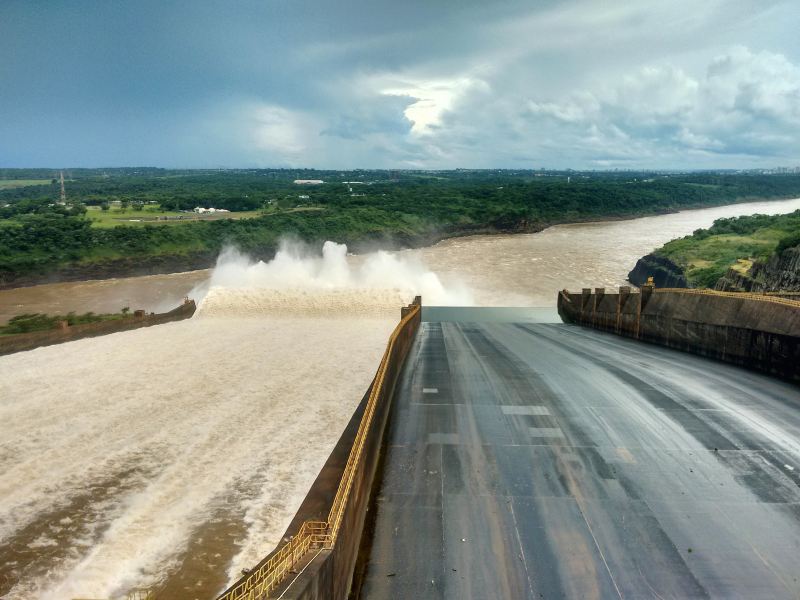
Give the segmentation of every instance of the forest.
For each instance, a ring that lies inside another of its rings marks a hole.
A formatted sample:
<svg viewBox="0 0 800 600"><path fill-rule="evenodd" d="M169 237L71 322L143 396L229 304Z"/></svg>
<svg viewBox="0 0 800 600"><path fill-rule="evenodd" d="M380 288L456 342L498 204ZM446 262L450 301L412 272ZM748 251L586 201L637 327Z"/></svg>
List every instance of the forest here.
<svg viewBox="0 0 800 600"><path fill-rule="evenodd" d="M690 173L470 170L444 171L331 171L283 169L174 171L150 168L64 170L66 203L60 204L59 171L43 169L0 169L0 181L38 181L37 185L0 188L0 284L8 287L18 281L30 282L69 268L86 268L96 264L113 265L115 260L146 265L149 260L169 260L171 264L207 262L228 243L263 259L272 255L281 237L291 236L316 245L328 239L349 244L354 249L379 246L392 247L424 245L452 235L498 232L531 232L558 223L631 217L749 200L800 197L800 175L720 172ZM196 207L227 209L229 218L197 219L191 211ZM90 217L110 208L126 218L101 225ZM147 214L181 215L170 220L147 220ZM308 185L293 183L303 179L324 180L324 184Z"/></svg>

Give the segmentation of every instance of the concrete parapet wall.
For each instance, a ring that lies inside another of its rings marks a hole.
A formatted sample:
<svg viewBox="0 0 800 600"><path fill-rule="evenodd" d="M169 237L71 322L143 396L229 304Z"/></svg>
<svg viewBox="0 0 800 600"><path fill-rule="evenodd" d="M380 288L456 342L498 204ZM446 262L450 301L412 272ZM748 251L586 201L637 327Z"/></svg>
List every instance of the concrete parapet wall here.
<svg viewBox="0 0 800 600"><path fill-rule="evenodd" d="M767 296L673 290L658 290L645 285L639 294L622 287L618 293L570 293L565 290L559 293L558 308L562 320L718 359L795 380L800 380L800 303Z"/></svg>
<svg viewBox="0 0 800 600"><path fill-rule="evenodd" d="M4 336L0 336L0 355L29 350L43 346L52 345L92 337L180 320L191 317L196 309L195 302L191 300L176 308L166 313L146 315L140 312L125 318L62 327L57 329Z"/></svg>
<svg viewBox="0 0 800 600"><path fill-rule="evenodd" d="M421 318L421 299L416 297L413 304L403 309L401 323L392 335L389 346L373 383L294 518L280 545L247 575L218 597L226 600L276 598L299 600L346 600L351 589L366 518L395 387L419 326ZM272 560L299 535L303 523L326 519L331 542L311 549L299 560L292 564L281 583L266 595L256 592L258 585L251 577ZM337 499L343 499L343 503L337 505Z"/></svg>
<svg viewBox="0 0 800 600"><path fill-rule="evenodd" d="M298 577L279 595L285 600L346 600L349 596L357 561L368 508L370 504L372 491L395 387L420 323L419 298L415 298L415 303L403 311L403 317L409 316L416 305L416 314L398 334L391 352L387 356L386 373L372 420L366 433L361 459L355 465L355 475L344 509L338 535L331 549L318 554Z"/></svg>

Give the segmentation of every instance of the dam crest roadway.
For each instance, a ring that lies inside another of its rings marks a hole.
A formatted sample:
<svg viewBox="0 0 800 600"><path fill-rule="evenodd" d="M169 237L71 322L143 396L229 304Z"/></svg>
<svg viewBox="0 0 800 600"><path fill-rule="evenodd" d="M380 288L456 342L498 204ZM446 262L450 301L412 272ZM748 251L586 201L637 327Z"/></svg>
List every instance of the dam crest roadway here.
<svg viewBox="0 0 800 600"><path fill-rule="evenodd" d="M386 435L384 466L379 478L361 598L798 598L800 591L800 391L796 385L723 363L560 322L554 312L494 309L451 309L427 307L396 392Z"/></svg>

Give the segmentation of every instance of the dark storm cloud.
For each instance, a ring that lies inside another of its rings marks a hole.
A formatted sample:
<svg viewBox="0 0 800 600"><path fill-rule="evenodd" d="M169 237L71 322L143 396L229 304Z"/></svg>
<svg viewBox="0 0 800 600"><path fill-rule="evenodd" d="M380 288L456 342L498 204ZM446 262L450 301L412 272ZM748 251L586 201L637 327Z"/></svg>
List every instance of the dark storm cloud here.
<svg viewBox="0 0 800 600"><path fill-rule="evenodd" d="M487 1L430 2L271 0L222 2L4 1L0 7L0 166L61 165L268 166L306 165L322 167L593 166L738 166L800 162L796 140L800 134L800 52L794 34L800 24L795 2L722 1L658 3L640 0L622 3Z"/></svg>

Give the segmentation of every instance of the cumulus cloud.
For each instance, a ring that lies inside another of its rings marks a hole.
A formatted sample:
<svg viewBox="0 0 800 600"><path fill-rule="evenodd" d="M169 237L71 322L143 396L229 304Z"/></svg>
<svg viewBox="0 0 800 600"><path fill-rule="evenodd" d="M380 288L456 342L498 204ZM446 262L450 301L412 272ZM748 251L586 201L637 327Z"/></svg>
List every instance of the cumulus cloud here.
<svg viewBox="0 0 800 600"><path fill-rule="evenodd" d="M0 164L141 164L172 166L313 166L323 168L386 167L738 167L800 163L800 55L796 46L797 0L676 0L666 3L637 0L615 3L510 0L442 2L371 0L343 0L334 11L320 0L285 3L241 1L247 9L230 11L209 0L197 0L190 11L175 4L146 0L132 4L111 3L98 11L89 0L75 0L71 9L56 2L43 20L36 3L11 1L0 25L0 54L15 58L0 64L5 85L0 87ZM30 72L46 74L31 81Z"/></svg>
<svg viewBox="0 0 800 600"><path fill-rule="evenodd" d="M755 54L745 47L737 47L727 54L716 58L708 68L707 80L708 94L717 106L723 106L730 111L737 111L756 118L774 119L778 122L796 125L800 124L800 68L788 61L785 56L764 51Z"/></svg>
<svg viewBox="0 0 800 600"><path fill-rule="evenodd" d="M784 158L798 160L800 132L800 68L782 55L765 51L758 52L739 46L713 58L702 73L694 76L673 64L644 65L614 81L607 81L595 89L575 92L563 100L533 97L526 100L528 120L524 125L534 139L543 134L550 138L557 136L577 153L602 165L609 165L609 157L617 157L622 163L629 162L675 164L681 163L681 152L689 156L700 150L724 164L729 156Z"/></svg>
<svg viewBox="0 0 800 600"><path fill-rule="evenodd" d="M432 133L441 125L442 117L445 113L452 110L459 98L476 91L485 92L489 88L485 82L468 77L462 77L457 79L448 79L411 82L403 82L398 85L389 87L380 91L383 95L409 98L412 102L404 109L404 115L411 125L410 134L420 136Z"/></svg>
<svg viewBox="0 0 800 600"><path fill-rule="evenodd" d="M536 116L551 117L559 121L566 123L580 123L594 118L598 113L600 109L600 104L597 98L590 92L582 92L574 95L561 103L550 101L541 101L529 100L528 107L531 114Z"/></svg>

